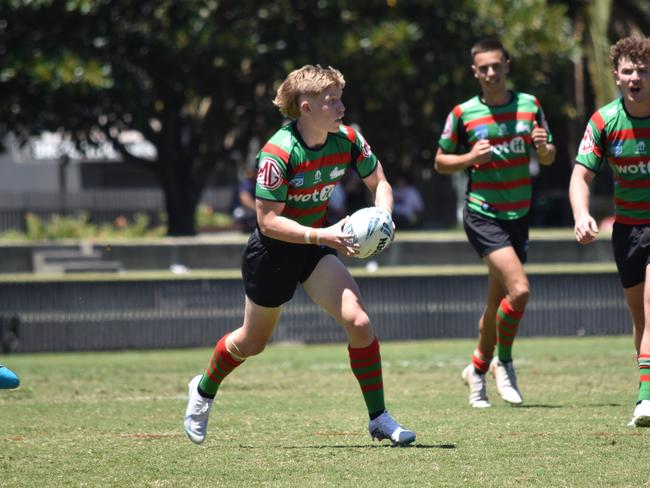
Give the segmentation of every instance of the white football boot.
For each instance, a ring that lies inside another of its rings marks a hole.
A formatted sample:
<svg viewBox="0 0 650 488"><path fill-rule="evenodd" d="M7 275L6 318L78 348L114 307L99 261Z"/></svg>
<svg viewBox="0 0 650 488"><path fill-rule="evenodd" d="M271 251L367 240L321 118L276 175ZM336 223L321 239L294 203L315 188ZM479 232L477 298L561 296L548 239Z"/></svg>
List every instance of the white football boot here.
<svg viewBox="0 0 650 488"><path fill-rule="evenodd" d="M184 419L184 428L187 435L192 442L199 444L204 441L207 433L207 429L209 413L214 399L203 398L198 392L197 387L203 375L197 375L189 382L189 397Z"/></svg>
<svg viewBox="0 0 650 488"><path fill-rule="evenodd" d="M369 420L369 432L373 440L378 440L389 439L393 445L405 446L415 441L416 435L415 433L409 430L405 429L392 418L386 410L383 414L373 420Z"/></svg>
<svg viewBox="0 0 650 488"><path fill-rule="evenodd" d="M500 362L496 356L492 361L490 367L495 379L498 393L504 401L514 405L518 405L523 403L523 400L519 391L518 388L516 375L512 361L504 363Z"/></svg>
<svg viewBox="0 0 650 488"><path fill-rule="evenodd" d="M634 410L632 418L628 425L632 427L650 427L650 400L643 400L637 404Z"/></svg>
<svg viewBox="0 0 650 488"><path fill-rule="evenodd" d="M487 408L492 407L487 398L486 385L486 381L485 374L478 374L472 364L469 364L463 371L461 376L465 385L469 386L470 391L469 398L469 404L474 408Z"/></svg>

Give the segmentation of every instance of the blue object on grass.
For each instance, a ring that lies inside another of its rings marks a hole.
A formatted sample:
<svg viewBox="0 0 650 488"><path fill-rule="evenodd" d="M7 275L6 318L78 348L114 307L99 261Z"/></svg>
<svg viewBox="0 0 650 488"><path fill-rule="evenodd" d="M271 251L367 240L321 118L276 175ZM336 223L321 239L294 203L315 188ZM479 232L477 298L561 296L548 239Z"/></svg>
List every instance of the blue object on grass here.
<svg viewBox="0 0 650 488"><path fill-rule="evenodd" d="M12 371L8 368L0 364L0 389L13 389L18 387L20 382L18 376Z"/></svg>

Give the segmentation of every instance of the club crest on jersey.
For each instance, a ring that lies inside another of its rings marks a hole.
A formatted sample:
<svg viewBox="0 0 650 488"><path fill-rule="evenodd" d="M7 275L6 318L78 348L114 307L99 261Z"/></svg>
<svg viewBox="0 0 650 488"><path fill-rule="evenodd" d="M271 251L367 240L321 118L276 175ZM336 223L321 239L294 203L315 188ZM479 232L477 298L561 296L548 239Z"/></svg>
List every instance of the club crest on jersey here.
<svg viewBox="0 0 650 488"><path fill-rule="evenodd" d="M595 145L594 134L593 136L593 131L590 125L587 126L586 130L579 147L579 154L587 154L592 153Z"/></svg>
<svg viewBox="0 0 650 488"><path fill-rule="evenodd" d="M345 173L345 169L340 169L337 167L335 167L330 173L329 178L333 180L334 179L336 179L340 177Z"/></svg>
<svg viewBox="0 0 650 488"><path fill-rule="evenodd" d="M270 157L265 157L260 163L257 178L257 182L262 189L274 190L280 187L283 179L279 165L277 161Z"/></svg>
<svg viewBox="0 0 650 488"><path fill-rule="evenodd" d="M644 141L639 141L636 146L635 154L640 155L641 155L646 153L646 145Z"/></svg>
<svg viewBox="0 0 650 488"><path fill-rule="evenodd" d="M520 134L531 132L530 131L529 125L525 122L521 121L518 121L515 128L515 133Z"/></svg>
<svg viewBox="0 0 650 488"><path fill-rule="evenodd" d="M320 170L317 170L314 175L314 183L316 183L320 182L322 178L322 174Z"/></svg>
<svg viewBox="0 0 650 488"><path fill-rule="evenodd" d="M302 173L295 175L289 182L289 186L296 188L302 187L304 184L304 173Z"/></svg>

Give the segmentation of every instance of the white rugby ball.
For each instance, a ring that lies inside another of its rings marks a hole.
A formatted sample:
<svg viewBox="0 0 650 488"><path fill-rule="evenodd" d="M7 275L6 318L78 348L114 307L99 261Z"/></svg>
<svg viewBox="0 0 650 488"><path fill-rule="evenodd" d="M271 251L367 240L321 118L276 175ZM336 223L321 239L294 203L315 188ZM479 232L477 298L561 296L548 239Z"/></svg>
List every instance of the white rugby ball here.
<svg viewBox="0 0 650 488"><path fill-rule="evenodd" d="M388 248L394 237L394 228L391 215L387 210L379 207L367 207L354 212L348 219L343 228L343 232L353 236L353 244L359 244L358 253L354 257L361 258L366 258L378 254Z"/></svg>

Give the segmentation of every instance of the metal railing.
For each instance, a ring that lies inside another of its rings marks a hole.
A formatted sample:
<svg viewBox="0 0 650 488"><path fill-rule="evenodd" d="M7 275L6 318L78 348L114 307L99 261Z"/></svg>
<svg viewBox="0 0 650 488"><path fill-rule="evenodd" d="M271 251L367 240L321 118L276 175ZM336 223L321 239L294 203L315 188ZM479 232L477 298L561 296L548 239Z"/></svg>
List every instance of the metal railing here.
<svg viewBox="0 0 650 488"><path fill-rule="evenodd" d="M184 279L163 280L49 281L51 282L0 283L0 306L7 324L11 316L19 318L18 341L13 348L16 352L170 348L211 346L226 332L240 326L243 315L243 285L240 279ZM487 278L484 274L456 276L419 276L357 277L358 282L378 336L383 340L407 340L441 338L475 337L479 318L484 306ZM529 274L532 293L520 330L520 336L604 335L629 333L631 327L619 281L614 272L582 274ZM284 306L280 321L273 337L274 341L337 342L346 340L342 329L299 288L293 300Z"/></svg>

